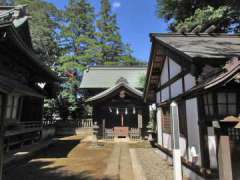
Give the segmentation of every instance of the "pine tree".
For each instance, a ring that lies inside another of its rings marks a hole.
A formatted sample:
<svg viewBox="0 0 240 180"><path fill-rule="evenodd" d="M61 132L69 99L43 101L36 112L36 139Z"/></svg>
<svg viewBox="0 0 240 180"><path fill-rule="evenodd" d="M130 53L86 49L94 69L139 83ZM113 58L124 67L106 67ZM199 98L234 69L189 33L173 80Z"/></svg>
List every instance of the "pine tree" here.
<svg viewBox="0 0 240 180"><path fill-rule="evenodd" d="M53 66L53 64L55 64L60 52L60 49L58 45L57 39L57 35L55 30L59 28L58 23L58 17L60 13L58 9L52 4L44 1L43 0L12 0L12 2L14 1L15 5L25 4L28 5L28 10L31 17L29 21L32 40L34 50L35 50L36 54L38 54L40 58L39 59L49 66Z"/></svg>
<svg viewBox="0 0 240 180"><path fill-rule="evenodd" d="M62 55L59 61L59 71L61 75L65 77L65 81L62 85L63 89L61 95L66 99L70 105L70 110L75 111L77 104L77 91L81 80L80 75L82 71L87 65L96 64L100 56L99 54L98 43L96 38L95 25L95 17L94 8L85 0L70 0L66 9L63 14L63 21L61 24L61 42L60 44L63 49Z"/></svg>
<svg viewBox="0 0 240 180"><path fill-rule="evenodd" d="M99 41L101 48L101 60L96 64L136 64L138 63L135 58L134 59L131 55L131 50L129 46L123 43L119 32L119 28L117 24L117 21L116 14L113 14L111 10L111 6L109 0L101 0L101 6L100 17L97 22L97 26L99 31L98 34Z"/></svg>
<svg viewBox="0 0 240 180"><path fill-rule="evenodd" d="M60 61L61 65L61 70L63 71L72 70L76 69L81 70L88 65L95 64L98 59L99 55L98 44L95 35L95 28L94 24L95 20L95 16L93 7L85 0L70 0L67 8L64 14L64 22L62 28L62 42L61 46L65 49L65 51Z"/></svg>

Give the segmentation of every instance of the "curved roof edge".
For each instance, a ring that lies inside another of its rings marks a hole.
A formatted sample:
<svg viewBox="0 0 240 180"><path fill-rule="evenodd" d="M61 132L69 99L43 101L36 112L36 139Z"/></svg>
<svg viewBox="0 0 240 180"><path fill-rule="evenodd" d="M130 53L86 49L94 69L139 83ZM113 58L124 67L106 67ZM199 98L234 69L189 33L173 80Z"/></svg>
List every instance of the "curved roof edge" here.
<svg viewBox="0 0 240 180"><path fill-rule="evenodd" d="M130 86L126 83L125 82L121 82L112 87L92 97L87 99L85 102L87 102L87 103L95 101L103 98L117 90L121 87L124 87L136 95L140 97L143 97L143 92L141 92L141 91Z"/></svg>

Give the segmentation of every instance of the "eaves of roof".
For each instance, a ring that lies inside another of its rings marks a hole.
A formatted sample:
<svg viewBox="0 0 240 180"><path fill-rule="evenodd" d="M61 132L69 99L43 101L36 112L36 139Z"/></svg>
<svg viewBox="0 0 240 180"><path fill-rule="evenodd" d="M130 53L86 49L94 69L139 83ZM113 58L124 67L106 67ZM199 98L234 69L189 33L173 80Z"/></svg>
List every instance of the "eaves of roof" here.
<svg viewBox="0 0 240 180"><path fill-rule="evenodd" d="M105 97L116 91L120 88L123 87L125 88L136 95L140 97L144 96L142 95L144 94L140 91L130 86L127 83L121 82L112 87L92 97L87 99L85 102L88 103L96 101Z"/></svg>

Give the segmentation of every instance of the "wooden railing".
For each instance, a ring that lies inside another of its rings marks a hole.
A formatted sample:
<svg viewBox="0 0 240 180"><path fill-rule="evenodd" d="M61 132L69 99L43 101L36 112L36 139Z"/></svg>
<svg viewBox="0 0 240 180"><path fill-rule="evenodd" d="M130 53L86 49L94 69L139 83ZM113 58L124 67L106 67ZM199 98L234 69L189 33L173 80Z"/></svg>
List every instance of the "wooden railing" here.
<svg viewBox="0 0 240 180"><path fill-rule="evenodd" d="M40 121L28 121L24 122L20 122L19 124L22 128L26 129L35 128L41 128L42 126L42 122Z"/></svg>
<svg viewBox="0 0 240 180"><path fill-rule="evenodd" d="M51 119L53 120L43 120L42 123L43 128L44 127L51 126L55 124L57 120Z"/></svg>
<svg viewBox="0 0 240 180"><path fill-rule="evenodd" d="M82 128L91 128L93 126L93 122L92 119L80 119L82 120L78 120L77 123L77 127Z"/></svg>
<svg viewBox="0 0 240 180"><path fill-rule="evenodd" d="M132 140L136 140L141 139L141 129L137 128L130 128L129 135L129 136Z"/></svg>

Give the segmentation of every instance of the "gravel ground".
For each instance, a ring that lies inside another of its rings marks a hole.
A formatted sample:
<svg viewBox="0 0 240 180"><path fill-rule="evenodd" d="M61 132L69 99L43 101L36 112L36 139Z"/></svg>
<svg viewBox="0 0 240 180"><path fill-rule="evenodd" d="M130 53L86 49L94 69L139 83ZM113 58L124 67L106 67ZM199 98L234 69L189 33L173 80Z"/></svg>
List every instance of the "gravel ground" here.
<svg viewBox="0 0 240 180"><path fill-rule="evenodd" d="M4 176L4 180L173 180L173 171L171 166L166 161L162 159L160 155L156 153L157 149L152 148L147 141L132 143L101 143L101 146L96 147L96 145L88 141L89 137L82 140L82 137L75 136L59 139L58 141L34 156L32 160L17 167L8 170Z"/></svg>
<svg viewBox="0 0 240 180"><path fill-rule="evenodd" d="M173 180L173 168L167 161L163 160L159 154L155 152L159 150L152 148L137 148L133 150L135 150L136 156L141 167L142 172L147 180Z"/></svg>

